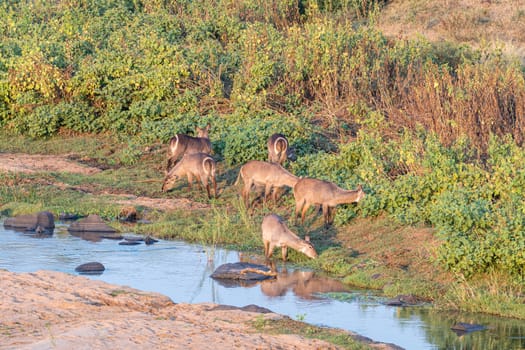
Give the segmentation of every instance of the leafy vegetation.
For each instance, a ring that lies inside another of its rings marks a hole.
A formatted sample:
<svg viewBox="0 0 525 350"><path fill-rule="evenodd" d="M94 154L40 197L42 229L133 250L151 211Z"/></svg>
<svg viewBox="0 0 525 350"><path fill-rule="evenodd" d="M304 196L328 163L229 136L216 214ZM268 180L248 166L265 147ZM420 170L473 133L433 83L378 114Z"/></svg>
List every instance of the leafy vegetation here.
<svg viewBox="0 0 525 350"><path fill-rule="evenodd" d="M296 150L298 161L286 165L297 175L328 179L347 189L363 183L367 196L360 205L339 207L334 225L342 228L357 217L374 218L385 215L403 225L425 225L433 227L440 243L434 262L464 283L494 274L505 280L512 295L518 295L525 280L525 177L523 139L525 128L525 78L523 66L502 56L498 51L482 50L452 43L434 44L424 39L396 40L388 38L374 25L383 1L368 0L236 1L121 1L113 0L44 2L16 0L0 3L0 82L0 125L6 134L1 150L27 149L25 138L32 138L33 151L58 153L54 141L72 134L83 142L67 146L113 169L87 180L47 175L71 184L88 182L97 191L103 188L161 197L158 184L139 182L158 177L164 160L161 154L144 154L145 147L162 147L175 132L193 133L195 126L212 123L211 138L215 156L223 165L223 186L232 184L230 173L247 160L266 158L265 141L272 132L284 132ZM243 244L249 248L259 245L253 224L234 201L232 189L216 201L213 211L202 220L183 224L167 216L156 230L164 235L216 244ZM119 208L81 199L84 195L73 191L67 203L54 187L35 185L37 176L0 175L0 204L22 211L20 204L86 213L103 210L106 217L117 217ZM383 283L355 271L352 254L331 242L323 241L319 267L347 277L352 283L377 286ZM88 135L118 139L111 152L104 151ZM248 232L245 238L230 234ZM451 300L463 299L457 292Z"/></svg>

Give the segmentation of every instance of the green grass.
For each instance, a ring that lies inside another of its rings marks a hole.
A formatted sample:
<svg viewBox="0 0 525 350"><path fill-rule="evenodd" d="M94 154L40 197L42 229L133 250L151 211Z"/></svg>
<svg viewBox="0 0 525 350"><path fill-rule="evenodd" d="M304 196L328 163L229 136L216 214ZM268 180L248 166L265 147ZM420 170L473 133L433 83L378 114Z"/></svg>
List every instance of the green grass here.
<svg viewBox="0 0 525 350"><path fill-rule="evenodd" d="M173 191L166 193L160 191L165 161L163 152L145 153L141 157L141 161L132 165L118 164L90 176L59 172L44 172L29 174L0 173L0 215L5 217L48 209L56 215L63 212L85 215L93 213L99 214L117 229L130 230L116 220L124 205L117 202L120 194L140 195L160 199L183 198L206 205L204 209L179 209L168 211L136 205L138 216L153 223L135 225L133 229L137 233L165 239L175 239L207 245L212 249L219 246L262 255L263 251L260 227L263 216L273 211L283 216L289 223L290 229L302 236L309 234L319 254L319 259L312 260L290 249L288 260L294 264L326 272L350 285L381 290L388 296L412 294L431 300L440 308L474 311L525 319L525 309L523 305L523 286L511 283L505 275L488 275L479 279L452 283L454 278L437 267L432 257L433 248L414 245L419 249L428 249L430 256L423 255L401 256L406 243L412 241L423 228L398 225L388 218L372 219L354 219L345 224L325 229L322 224L322 216L310 216L307 226L292 224L293 201L291 193L286 194L279 204L270 203L257 205L253 211L247 212L239 196L240 186L233 186L238 169L219 166L219 198L209 200L204 192L196 189L188 193L185 180L180 182ZM108 159L104 155L115 145L102 137L95 142L85 141L89 138L18 142L16 138L0 135L0 148L18 152L33 152L37 149L50 150L57 154L70 154L75 149L77 159L89 159L90 164L108 164ZM274 259L280 259L280 253L276 250Z"/></svg>
<svg viewBox="0 0 525 350"><path fill-rule="evenodd" d="M293 320L289 318L284 318L277 320L273 320L265 319L261 313L252 323L252 325L257 331L272 334L297 334L307 338L323 340L343 348L351 350L359 350L370 349L372 348L362 341L355 338L348 332L340 330L313 326L302 322Z"/></svg>

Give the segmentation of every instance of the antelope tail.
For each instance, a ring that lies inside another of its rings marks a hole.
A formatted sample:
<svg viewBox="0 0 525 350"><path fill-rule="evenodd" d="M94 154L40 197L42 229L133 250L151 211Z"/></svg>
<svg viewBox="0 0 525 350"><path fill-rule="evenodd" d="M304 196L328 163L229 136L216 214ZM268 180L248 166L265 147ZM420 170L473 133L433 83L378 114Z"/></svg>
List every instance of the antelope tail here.
<svg viewBox="0 0 525 350"><path fill-rule="evenodd" d="M287 141L286 139L282 137L279 137L275 140L274 145L274 150L276 154L281 154L281 152L286 151L288 144L287 146ZM283 145L279 151L278 147L277 147L281 142Z"/></svg>
<svg viewBox="0 0 525 350"><path fill-rule="evenodd" d="M239 183L240 179L242 176L242 172L243 168L241 166L241 170L240 168L239 173L234 184L235 187L238 183Z"/></svg>
<svg viewBox="0 0 525 350"><path fill-rule="evenodd" d="M202 162L202 166L207 175L214 175L215 169L214 164L214 160L210 157L205 157Z"/></svg>
<svg viewBox="0 0 525 350"><path fill-rule="evenodd" d="M177 133L171 140L170 142L169 149L170 156L174 155L178 147L179 141L179 136Z"/></svg>

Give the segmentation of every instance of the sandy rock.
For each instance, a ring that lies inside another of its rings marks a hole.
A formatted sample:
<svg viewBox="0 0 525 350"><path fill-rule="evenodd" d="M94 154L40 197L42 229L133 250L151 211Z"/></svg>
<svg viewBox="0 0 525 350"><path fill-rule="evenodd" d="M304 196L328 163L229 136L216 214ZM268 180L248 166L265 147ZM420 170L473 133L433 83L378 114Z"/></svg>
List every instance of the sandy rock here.
<svg viewBox="0 0 525 350"><path fill-rule="evenodd" d="M16 273L0 270L0 279L2 283L2 302L0 306L0 326L2 330L0 349L56 349L60 350L79 349L99 350L104 349L238 349L338 349L335 345L316 339L310 339L291 334L268 334L257 332L252 324L261 317L265 320L274 318L276 314L245 311L238 308L222 309L215 304L175 304L167 297L156 293L144 292L127 287L108 284L104 282L58 272L40 271L33 273Z"/></svg>

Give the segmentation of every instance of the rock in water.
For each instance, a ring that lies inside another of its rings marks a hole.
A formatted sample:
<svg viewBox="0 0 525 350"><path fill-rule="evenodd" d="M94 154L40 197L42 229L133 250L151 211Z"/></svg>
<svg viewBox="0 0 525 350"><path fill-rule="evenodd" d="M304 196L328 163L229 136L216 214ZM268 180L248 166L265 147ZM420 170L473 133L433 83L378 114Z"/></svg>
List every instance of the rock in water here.
<svg viewBox="0 0 525 350"><path fill-rule="evenodd" d="M19 215L14 217L8 218L4 221L4 227L9 229L28 231L34 231L38 229L39 233L52 233L55 227L53 214L47 211L42 211L35 214Z"/></svg>
<svg viewBox="0 0 525 350"><path fill-rule="evenodd" d="M118 231L116 230L105 223L97 214L92 214L87 217L79 220L73 223L69 226L68 231L73 232L89 232L110 233L114 233Z"/></svg>
<svg viewBox="0 0 525 350"><path fill-rule="evenodd" d="M80 265L75 268L75 271L85 274L98 274L102 273L105 269L104 265L98 262L88 262L90 263L85 263Z"/></svg>
<svg viewBox="0 0 525 350"><path fill-rule="evenodd" d="M220 266L214 271L211 277L215 279L223 279L246 280L264 280L270 278L275 278L276 274L271 271L271 269L266 266L244 262L239 262L235 263L227 263Z"/></svg>

